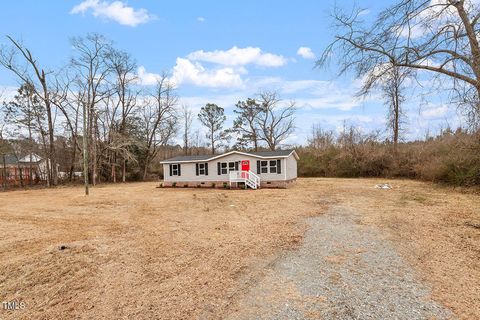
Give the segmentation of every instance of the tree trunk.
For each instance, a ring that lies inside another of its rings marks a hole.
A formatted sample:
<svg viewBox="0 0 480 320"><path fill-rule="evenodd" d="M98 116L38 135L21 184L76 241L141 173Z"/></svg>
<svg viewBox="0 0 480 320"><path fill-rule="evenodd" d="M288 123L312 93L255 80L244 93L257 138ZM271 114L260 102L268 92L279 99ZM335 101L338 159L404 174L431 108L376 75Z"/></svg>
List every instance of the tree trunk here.
<svg viewBox="0 0 480 320"><path fill-rule="evenodd" d="M127 160L125 159L123 159L122 168L122 182L124 182L125 184L126 180L126 168Z"/></svg>
<svg viewBox="0 0 480 320"><path fill-rule="evenodd" d="M18 166L19 172L20 186L23 188L24 187L23 174L21 166Z"/></svg>
<svg viewBox="0 0 480 320"><path fill-rule="evenodd" d="M6 159L5 154L2 155L3 161L3 180L2 178L3 188L5 192L7 189L7 176Z"/></svg>
<svg viewBox="0 0 480 320"><path fill-rule="evenodd" d="M393 104L394 110L393 109L394 115L394 117L393 122L394 120L393 127L393 134L394 152L396 157L396 155L398 146L399 132L399 103L400 103L399 99L398 86L395 90L394 105Z"/></svg>
<svg viewBox="0 0 480 320"><path fill-rule="evenodd" d="M41 83L43 87L44 93L44 100L46 109L48 126L49 144L48 159L49 157L51 161L47 161L47 168L49 167L48 162L50 162L51 167L48 174L49 186L53 185L57 185L58 181L57 167L56 162L56 151L54 143L54 130L52 114L51 106L49 98L47 85L46 83L44 71L42 69L42 78Z"/></svg>
<svg viewBox="0 0 480 320"><path fill-rule="evenodd" d="M215 153L214 134L214 133L212 129L211 136L211 150L213 156Z"/></svg>
<svg viewBox="0 0 480 320"><path fill-rule="evenodd" d="M93 136L92 134L93 142L92 140L93 152L93 171L92 182L93 186L96 186L97 181L98 161L97 156L98 158L97 151L97 121L96 116L94 116L93 131Z"/></svg>
<svg viewBox="0 0 480 320"><path fill-rule="evenodd" d="M115 184L117 182L116 179L116 153L114 152L112 156L111 165L111 172L112 180Z"/></svg>
<svg viewBox="0 0 480 320"><path fill-rule="evenodd" d="M76 133L72 133L72 137L73 149L71 161L70 165L69 180L71 183L73 180L73 175L75 164L76 155L77 141L77 135Z"/></svg>
<svg viewBox="0 0 480 320"><path fill-rule="evenodd" d="M28 129L29 133L30 148L29 157L29 183L30 187L33 183L32 178L33 178L32 173L32 168L33 170L32 163L32 153L33 149L31 143L32 145L32 136L31 121L29 121Z"/></svg>
<svg viewBox="0 0 480 320"><path fill-rule="evenodd" d="M147 177L148 172L148 168L150 163L149 157L148 156L145 160L145 164L144 168L143 179L141 180L145 181Z"/></svg>
<svg viewBox="0 0 480 320"><path fill-rule="evenodd" d="M89 188L88 169L89 165L88 152L89 147L88 144L88 120L87 122L88 113L87 106L83 104L83 120L84 118L83 125L83 171L84 179L85 195L88 196L89 194Z"/></svg>

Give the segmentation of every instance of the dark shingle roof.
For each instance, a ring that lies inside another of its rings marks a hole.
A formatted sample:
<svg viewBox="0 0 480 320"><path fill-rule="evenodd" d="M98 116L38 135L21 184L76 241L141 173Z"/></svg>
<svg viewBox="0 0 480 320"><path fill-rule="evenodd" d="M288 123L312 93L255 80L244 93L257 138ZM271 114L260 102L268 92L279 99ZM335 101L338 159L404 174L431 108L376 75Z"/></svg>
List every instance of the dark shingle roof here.
<svg viewBox="0 0 480 320"><path fill-rule="evenodd" d="M203 161L207 161L213 158L217 158L229 153L231 152L226 152L228 153L217 155L203 155L181 156L177 156L172 158L166 159L161 161L161 163L176 162L188 162ZM295 150L276 150L274 151L264 151L256 152L236 151L238 152L248 154L253 156L262 157L286 157L291 154Z"/></svg>
<svg viewBox="0 0 480 320"><path fill-rule="evenodd" d="M252 152L248 152L246 153L263 157L269 157L282 156L286 156L290 155L291 152L295 150L291 149L289 150L280 150L270 151Z"/></svg>
<svg viewBox="0 0 480 320"><path fill-rule="evenodd" d="M5 164L8 165L13 165L18 163L18 160L16 156L11 154L7 154L6 156L5 154ZM0 156L0 165L2 165L3 167L4 160L3 156Z"/></svg>
<svg viewBox="0 0 480 320"><path fill-rule="evenodd" d="M200 161L207 160L218 155L193 155L191 156L178 156L164 160L163 161L175 162L176 161Z"/></svg>

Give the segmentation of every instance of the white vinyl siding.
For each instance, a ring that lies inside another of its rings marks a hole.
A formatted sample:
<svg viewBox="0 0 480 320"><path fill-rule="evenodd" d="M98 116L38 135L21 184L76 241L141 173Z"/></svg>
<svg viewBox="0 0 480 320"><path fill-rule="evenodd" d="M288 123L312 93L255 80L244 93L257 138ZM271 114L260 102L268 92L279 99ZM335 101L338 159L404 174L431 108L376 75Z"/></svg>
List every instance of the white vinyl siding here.
<svg viewBox="0 0 480 320"><path fill-rule="evenodd" d="M297 161L293 154L286 158L276 158L264 159L235 153L206 162L181 162L181 176L169 176L169 164L164 164L164 177L165 181L189 182L197 182L220 181L228 182L229 178L229 171L235 170L235 163L238 163L238 170L241 170L241 160L250 160L250 170L257 174L257 160L262 161L266 161L266 166L267 172L261 172L259 175L262 181L279 181L288 180L296 178L297 172ZM196 175L196 165L202 163L208 163L208 175ZM270 161L278 161L275 165L270 166ZM220 165L220 174L218 174L218 165Z"/></svg>

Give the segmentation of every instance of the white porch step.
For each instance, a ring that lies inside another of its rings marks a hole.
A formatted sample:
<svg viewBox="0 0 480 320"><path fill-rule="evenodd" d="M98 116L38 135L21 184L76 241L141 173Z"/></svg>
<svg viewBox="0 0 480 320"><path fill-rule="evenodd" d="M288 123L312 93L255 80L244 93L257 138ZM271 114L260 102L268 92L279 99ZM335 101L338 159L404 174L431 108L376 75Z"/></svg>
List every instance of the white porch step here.
<svg viewBox="0 0 480 320"><path fill-rule="evenodd" d="M241 182L245 183L245 185L253 189L258 189L260 186L260 177L251 171L231 171L229 175L229 179L230 185L231 187L232 182L235 183Z"/></svg>

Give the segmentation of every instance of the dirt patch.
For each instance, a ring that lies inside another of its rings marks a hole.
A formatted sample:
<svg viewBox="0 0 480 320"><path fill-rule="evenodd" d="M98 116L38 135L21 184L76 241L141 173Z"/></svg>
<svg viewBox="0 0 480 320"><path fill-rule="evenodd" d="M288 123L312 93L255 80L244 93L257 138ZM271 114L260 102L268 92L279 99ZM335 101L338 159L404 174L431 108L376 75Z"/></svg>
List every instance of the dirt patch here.
<svg viewBox="0 0 480 320"><path fill-rule="evenodd" d="M305 218L322 214L335 203L350 207L359 212L356 223L374 226L383 232L403 258L418 271L423 281L431 286L433 298L451 309L462 319L480 318L480 258L480 235L478 227L480 202L478 196L463 194L429 184L407 181L387 181L371 179L301 179L289 190L266 190L158 189L156 183L117 184L93 188L90 198L83 197L81 187L11 192L0 195L0 301L25 301L25 309L14 311L0 310L0 319L43 319L66 318L93 319L127 318L148 319L221 318L228 314L253 285L265 276L267 268L283 252L300 246L306 229ZM326 258L337 267L345 265L343 254L334 252ZM375 183L391 183L392 190L374 189ZM307 310L305 314L315 319L317 310Z"/></svg>
<svg viewBox="0 0 480 320"><path fill-rule="evenodd" d="M90 198L83 197L81 188L69 188L15 192L0 195L0 295L0 301L24 301L26 309L11 311L0 310L0 319L123 318L149 319L161 317L167 319L216 317L224 312L235 298L243 293L264 266L280 251L291 248L301 240L305 227L302 217L311 215L315 200L323 198L321 189L300 196L301 189L283 190L239 190L231 191L207 189L158 189L155 183L112 185L93 189Z"/></svg>

